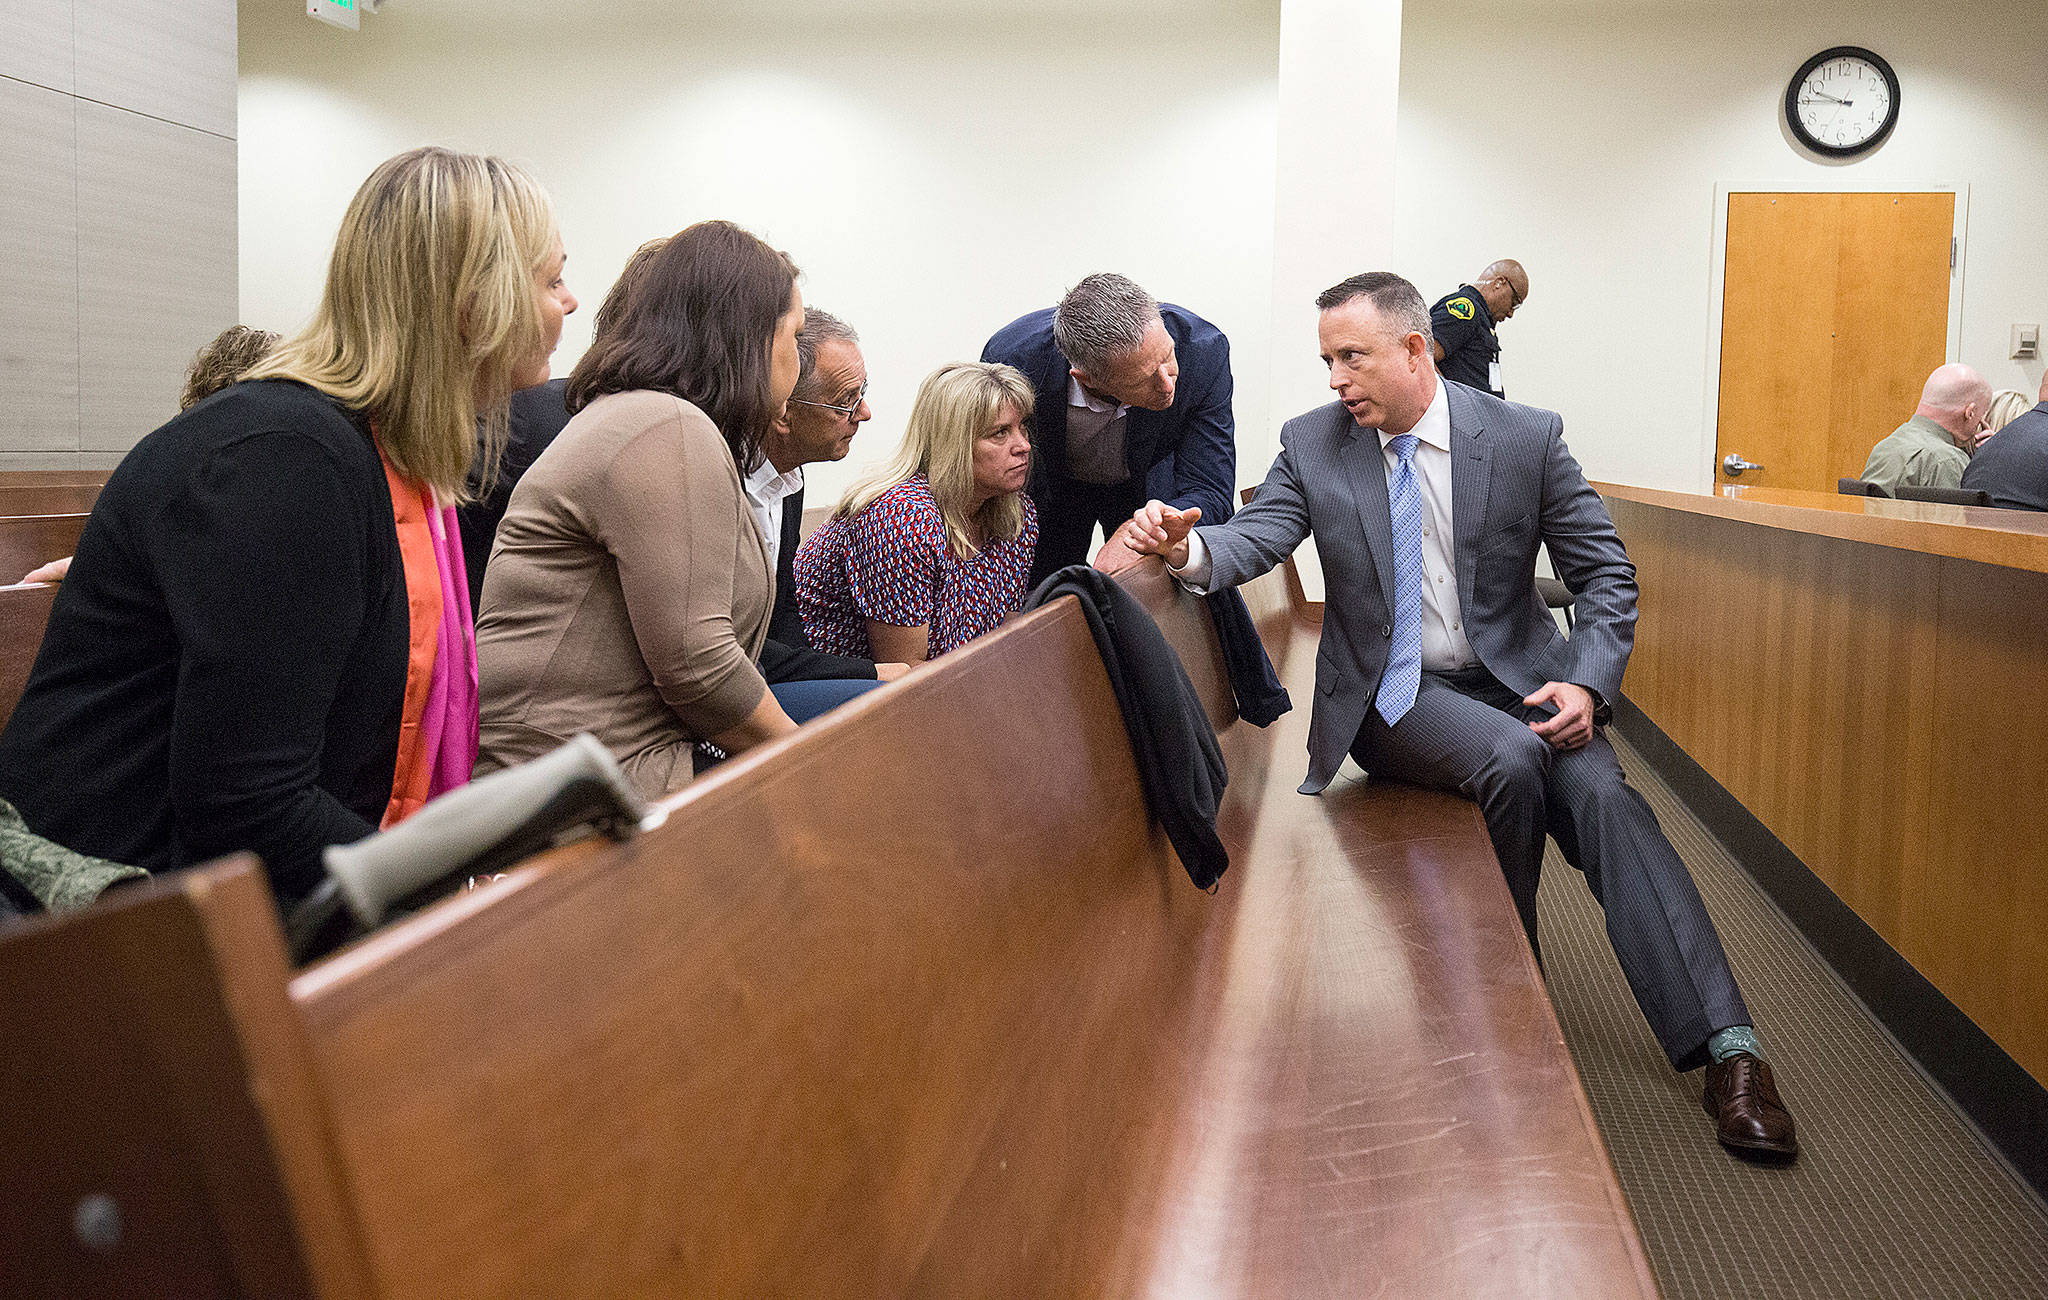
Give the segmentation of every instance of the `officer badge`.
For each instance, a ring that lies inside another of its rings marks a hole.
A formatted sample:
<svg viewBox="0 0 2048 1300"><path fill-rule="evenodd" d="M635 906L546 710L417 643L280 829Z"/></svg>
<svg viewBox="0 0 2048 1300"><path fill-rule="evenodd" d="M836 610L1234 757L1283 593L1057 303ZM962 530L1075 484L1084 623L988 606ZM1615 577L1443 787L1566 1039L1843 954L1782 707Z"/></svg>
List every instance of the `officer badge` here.
<svg viewBox="0 0 2048 1300"><path fill-rule="evenodd" d="M1475 306L1468 297L1460 296L1447 301L1446 309L1451 316L1462 321L1471 321L1475 315Z"/></svg>

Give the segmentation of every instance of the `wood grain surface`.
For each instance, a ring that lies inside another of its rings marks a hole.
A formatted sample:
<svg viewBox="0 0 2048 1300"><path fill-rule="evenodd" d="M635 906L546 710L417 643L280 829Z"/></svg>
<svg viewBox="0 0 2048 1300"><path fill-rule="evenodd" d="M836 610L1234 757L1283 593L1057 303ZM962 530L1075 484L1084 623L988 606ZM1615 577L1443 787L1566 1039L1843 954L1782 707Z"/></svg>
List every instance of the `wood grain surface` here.
<svg viewBox="0 0 2048 1300"><path fill-rule="evenodd" d="M2048 979L2048 770L2042 739L2048 735L2048 534L2039 515L1883 502L1874 505L1955 512L1926 519L1855 509L1855 498L1821 498L1810 505L1602 488L1643 588L1635 653L1625 682L1626 695L1874 929L2035 1077L2048 1083L2048 1007L2036 994ZM1986 514L2019 516L2025 523L1984 530L1961 521Z"/></svg>
<svg viewBox="0 0 2048 1300"><path fill-rule="evenodd" d="M372 1294L300 1022L285 995L286 966L274 908L255 859L244 857L207 870L123 888L82 914L18 923L0 945L0 1041L6 1044L7 1068L0 1070L0 1196L9 1229L0 1235L0 1290L11 1297L247 1297L316 1295L341 1300ZM112 1211L99 1219L112 1238L82 1239L76 1227L81 1204L94 1199Z"/></svg>
<svg viewBox="0 0 2048 1300"><path fill-rule="evenodd" d="M0 516L0 584L14 584L30 571L52 560L73 554L88 517L87 513Z"/></svg>
<svg viewBox="0 0 2048 1300"><path fill-rule="evenodd" d="M1610 501L1629 501L1677 512L1733 520L1793 533L1827 537L2048 574L2048 513L2020 510L1901 501L1819 492L1740 486L1724 487L1711 496L1594 482L1595 489Z"/></svg>
<svg viewBox="0 0 2048 1300"><path fill-rule="evenodd" d="M107 906L0 941L0 967L50 987L9 1007L10 1045L50 1042L53 1061L134 1053L206 1088L167 1087L138 1064L102 1072L110 1093L91 1095L88 1070L9 1076L6 1111L21 1125L66 1112L7 1174L26 1185L60 1294L298 1294L303 1279L252 1270L293 1266L327 1295L1537 1296L1654 1295L1654 1283L1474 804L1443 794L1356 779L1301 797L1307 708L1266 729L1227 725L1231 786L1217 824L1234 862L1215 894L1194 890L1144 806L1128 739L1078 606L1063 599L710 774L668 803L666 824L620 846L586 840L390 927L286 982L274 918L248 865L211 868L147 888L185 909L122 949L135 977L70 980L68 970L112 970L92 946L57 942L109 915ZM190 1274L97 1274L59 1241L83 1159L156 1160L121 1186L165 1188ZM1275 575L1245 593L1296 700L1310 699L1316 635ZM1215 658L1196 603L1155 570L1129 579L1183 656ZM1215 665L1188 665L1215 716ZM269 1217L270 1255L237 1236Z"/></svg>
<svg viewBox="0 0 2048 1300"><path fill-rule="evenodd" d="M1928 374L1946 359L1955 194L1944 192L1738 192L1728 194L1715 482L1733 482L1719 467L1723 457L1737 451L1761 467L1742 473L1740 483L1816 491L1859 473L1872 446L1911 415Z"/></svg>
<svg viewBox="0 0 2048 1300"><path fill-rule="evenodd" d="M576 850L517 874L509 892L476 894L304 974L295 984L336 1102L343 1146L385 1287L397 1293L948 1295L1533 1295L1654 1293L1650 1276L1474 807L1447 795L1354 783L1321 800L1295 795L1307 715L1227 733L1232 789L1220 823L1235 864L1215 897L1194 892L1138 803L1135 767L1077 611L1062 602L938 662L816 733L732 765L680 797L665 828L624 847ZM1315 641L1283 613L1282 665L1305 700ZM1139 580L1150 596L1186 600L1172 587Z"/></svg>

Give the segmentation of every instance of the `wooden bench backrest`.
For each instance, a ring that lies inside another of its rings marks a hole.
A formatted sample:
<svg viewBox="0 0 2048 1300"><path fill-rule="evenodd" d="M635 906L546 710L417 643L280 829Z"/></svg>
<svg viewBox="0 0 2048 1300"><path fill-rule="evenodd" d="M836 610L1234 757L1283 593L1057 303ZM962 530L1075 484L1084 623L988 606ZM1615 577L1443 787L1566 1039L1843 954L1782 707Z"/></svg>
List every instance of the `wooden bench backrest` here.
<svg viewBox="0 0 2048 1300"><path fill-rule="evenodd" d="M73 514L89 514L102 488L102 484L71 483L20 485L0 482L0 517Z"/></svg>
<svg viewBox="0 0 2048 1300"><path fill-rule="evenodd" d="M1079 608L1062 600L710 776L670 802L667 824L624 845L577 844L402 922L288 982L269 900L247 863L204 869L0 940L0 987L27 989L0 1016L10 1047L48 1071L0 1073L0 1139L13 1143L0 1203L25 1206L32 1229L0 1241L0 1277L29 1279L28 1294L741 1295L1342 1294L1378 1279L1406 1293L1497 1276L1504 1294L1651 1294L1655 1291L1473 806L1445 795L1370 782L1311 800L1292 795L1304 718L1229 730L1234 783L1218 826L1241 859L1218 896L1195 892L1143 808L1129 745ZM144 1226L107 1258L67 1245L72 1213L89 1188L111 1188ZM1130 579L1184 655L1216 657L1190 597L1139 572ZM1292 626L1282 673L1301 692L1314 638L1269 579L1246 592L1263 627ZM1384 1126L1448 1145L1357 1136Z"/></svg>
<svg viewBox="0 0 2048 1300"><path fill-rule="evenodd" d="M24 1296L368 1296L366 1259L356 1242L299 1018L288 1000L282 940L260 868L247 858L118 891L84 914L24 922L0 944L0 1033L9 1061L0 1080L0 1196L9 1229L0 1235L0 1274L6 1294Z"/></svg>
<svg viewBox="0 0 2048 1300"><path fill-rule="evenodd" d="M102 486L113 472L105 469L61 469L57 470L22 470L0 471L0 489L12 488L54 486Z"/></svg>
<svg viewBox="0 0 2048 1300"><path fill-rule="evenodd" d="M29 571L47 562L73 554L87 519L88 512L0 516L0 583L16 583Z"/></svg>
<svg viewBox="0 0 2048 1300"><path fill-rule="evenodd" d="M0 586L0 729L4 727L14 707L19 701L34 663L58 588L53 584Z"/></svg>
<svg viewBox="0 0 2048 1300"><path fill-rule="evenodd" d="M661 828L625 845L571 849L498 885L388 930L295 980L379 1283L393 1294L898 1294L917 1289L966 1295L1114 1293L1129 1267L1120 1233L1157 1191L1171 1107L1133 1114L1131 1097L1172 1098L1158 1027L1171 1024L1212 898L1193 888L1144 812L1128 741L1078 607L1061 600L691 788Z"/></svg>

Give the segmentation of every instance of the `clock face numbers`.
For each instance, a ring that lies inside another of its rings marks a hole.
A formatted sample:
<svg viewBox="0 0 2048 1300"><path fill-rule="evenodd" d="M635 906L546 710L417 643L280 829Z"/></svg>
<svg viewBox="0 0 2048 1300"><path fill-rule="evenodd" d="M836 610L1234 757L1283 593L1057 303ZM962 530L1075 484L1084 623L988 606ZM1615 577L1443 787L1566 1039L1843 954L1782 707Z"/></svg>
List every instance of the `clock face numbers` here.
<svg viewBox="0 0 2048 1300"><path fill-rule="evenodd" d="M1898 81L1884 60L1861 48L1839 47L1808 60L1791 83L1786 96L1786 114L1794 134L1805 144L1820 152L1840 156L1861 152L1884 140L1897 119Z"/></svg>
<svg viewBox="0 0 2048 1300"><path fill-rule="evenodd" d="M1799 119L1808 136L1820 144L1838 147L1854 146L1872 138L1883 124L1892 104L1889 87L1879 70L1865 61L1845 57L1832 60L1807 75L1800 87L1798 98Z"/></svg>

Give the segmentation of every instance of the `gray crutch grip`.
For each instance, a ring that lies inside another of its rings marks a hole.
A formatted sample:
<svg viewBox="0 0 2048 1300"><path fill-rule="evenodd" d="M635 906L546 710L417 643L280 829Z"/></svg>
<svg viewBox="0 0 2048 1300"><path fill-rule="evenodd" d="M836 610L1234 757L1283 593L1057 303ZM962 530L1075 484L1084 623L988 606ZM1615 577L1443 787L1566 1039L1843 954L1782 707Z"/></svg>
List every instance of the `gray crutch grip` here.
<svg viewBox="0 0 2048 1300"><path fill-rule="evenodd" d="M353 844L326 848L324 866L359 926L375 927L393 904L455 873L482 874L501 869L551 844L565 831L592 823L617 840L631 836L648 816L649 809L607 750L586 732L543 757L484 777L436 799L399 825Z"/></svg>

